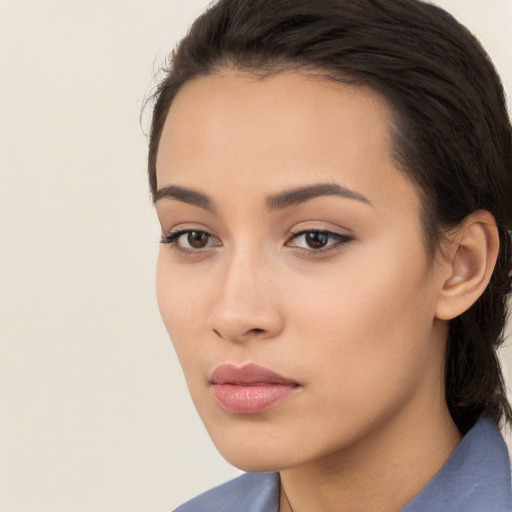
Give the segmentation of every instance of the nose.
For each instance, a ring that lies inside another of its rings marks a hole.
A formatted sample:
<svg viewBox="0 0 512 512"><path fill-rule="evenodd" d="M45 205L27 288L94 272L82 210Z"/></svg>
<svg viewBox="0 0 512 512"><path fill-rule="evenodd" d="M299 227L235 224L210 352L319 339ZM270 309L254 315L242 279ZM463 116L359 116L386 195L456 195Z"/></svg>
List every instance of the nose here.
<svg viewBox="0 0 512 512"><path fill-rule="evenodd" d="M277 337L284 328L284 317L278 303L276 289L274 285L274 271L260 258L250 257L247 251L237 254L225 263L225 268L220 277L221 282L211 308L209 323L211 328L218 337L231 342L244 342L254 339L269 339Z"/></svg>

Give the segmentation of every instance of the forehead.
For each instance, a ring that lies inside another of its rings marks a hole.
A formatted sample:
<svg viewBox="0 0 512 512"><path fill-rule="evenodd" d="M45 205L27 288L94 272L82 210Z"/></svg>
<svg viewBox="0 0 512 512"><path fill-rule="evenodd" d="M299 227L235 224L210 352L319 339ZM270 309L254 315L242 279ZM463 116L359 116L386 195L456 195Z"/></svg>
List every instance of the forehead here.
<svg viewBox="0 0 512 512"><path fill-rule="evenodd" d="M392 110L384 99L368 87L341 83L316 76L293 72L283 72L263 78L244 72L227 71L194 80L184 85L173 101L163 130L157 157L157 175L158 189L171 184L206 187L213 191L225 187L255 193L255 182L266 184L266 193L275 193L281 189L320 181L337 183L356 190L367 196L377 189L381 197L388 200L405 189L416 195L411 183L398 168L392 156Z"/></svg>

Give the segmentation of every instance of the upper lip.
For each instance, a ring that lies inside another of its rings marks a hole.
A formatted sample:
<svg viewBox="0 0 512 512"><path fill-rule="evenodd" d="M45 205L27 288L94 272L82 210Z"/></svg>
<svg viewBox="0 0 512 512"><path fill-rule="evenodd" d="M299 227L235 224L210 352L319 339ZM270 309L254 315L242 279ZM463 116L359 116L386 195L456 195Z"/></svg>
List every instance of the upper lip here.
<svg viewBox="0 0 512 512"><path fill-rule="evenodd" d="M287 378L267 368L251 363L240 366L236 366L232 364L223 364L217 367L210 376L210 383L219 385L226 384L244 385L273 384L278 384L294 386L299 385L294 380Z"/></svg>

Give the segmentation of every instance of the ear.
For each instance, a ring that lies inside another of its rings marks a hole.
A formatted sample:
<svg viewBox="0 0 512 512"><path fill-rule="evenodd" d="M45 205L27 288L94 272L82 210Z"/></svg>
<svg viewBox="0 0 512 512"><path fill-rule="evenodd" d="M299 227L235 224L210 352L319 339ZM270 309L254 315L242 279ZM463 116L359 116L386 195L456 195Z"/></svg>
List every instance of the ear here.
<svg viewBox="0 0 512 512"><path fill-rule="evenodd" d="M479 210L467 216L457 229L451 232L449 245L441 265L442 269L442 286L439 292L438 301L436 305L436 318L443 320L450 320L458 316L470 308L482 294L487 287L496 263L499 247L499 235L494 217L489 211Z"/></svg>

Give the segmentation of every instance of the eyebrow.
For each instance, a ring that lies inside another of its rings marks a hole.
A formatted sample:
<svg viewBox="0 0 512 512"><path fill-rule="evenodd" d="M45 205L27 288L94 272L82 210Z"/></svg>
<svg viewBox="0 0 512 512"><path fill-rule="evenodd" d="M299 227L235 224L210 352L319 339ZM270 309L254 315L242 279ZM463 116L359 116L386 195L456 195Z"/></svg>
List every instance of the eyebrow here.
<svg viewBox="0 0 512 512"><path fill-rule="evenodd" d="M155 203L161 199L165 198L172 199L196 206L211 212L215 212L216 208L214 201L205 194L196 190L176 185L169 185L156 191L153 197L153 203Z"/></svg>
<svg viewBox="0 0 512 512"><path fill-rule="evenodd" d="M337 196L358 201L369 205L373 205L368 199L361 194L348 188L332 183L320 183L291 189L269 196L266 200L266 208L271 211L283 209L303 203L322 196ZM189 188L176 185L169 185L156 191L153 198L154 203L164 198L172 199L196 206L211 212L216 212L216 207L215 202L207 195L194 189Z"/></svg>
<svg viewBox="0 0 512 512"><path fill-rule="evenodd" d="M321 183L292 189L271 196L267 198L266 203L267 209L272 210L282 209L300 204L321 196L337 196L358 201L373 206L371 202L365 197L359 193L350 189L334 183Z"/></svg>

